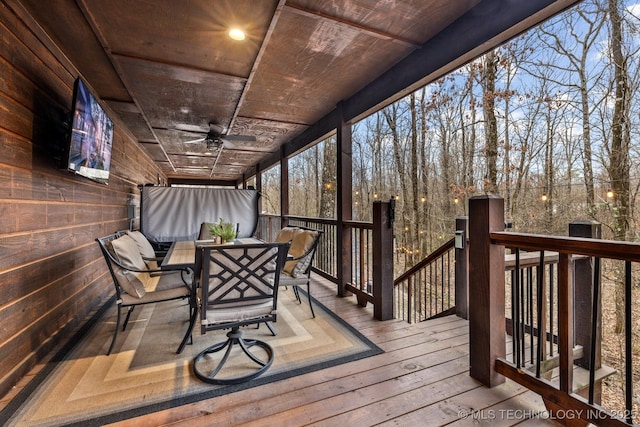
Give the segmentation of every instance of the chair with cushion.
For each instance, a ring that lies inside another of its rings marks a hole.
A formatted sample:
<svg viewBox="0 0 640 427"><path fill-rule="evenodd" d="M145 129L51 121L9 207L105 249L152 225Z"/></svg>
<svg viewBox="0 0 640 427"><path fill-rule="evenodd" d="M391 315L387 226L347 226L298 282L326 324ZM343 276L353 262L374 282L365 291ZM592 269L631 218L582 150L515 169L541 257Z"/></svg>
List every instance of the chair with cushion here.
<svg viewBox="0 0 640 427"><path fill-rule="evenodd" d="M189 325L186 333L176 353L181 353L187 341L191 337L191 333L197 318L197 308L191 285L193 273L189 268L176 268L172 269L158 268L156 261L148 261L157 268L149 268L140 252L137 241L125 232L118 232L107 236L96 239L103 254L113 281L116 293L115 297L117 306L117 320L112 340L107 355L112 352L120 326L122 308L128 308L122 329L125 330L132 312L136 306L179 299L187 299L189 303Z"/></svg>
<svg viewBox="0 0 640 427"><path fill-rule="evenodd" d="M154 270L159 268L159 265L166 254L166 251L156 251L146 237L139 231L134 231L128 230L123 233L125 233L134 240L143 259L148 269Z"/></svg>
<svg viewBox="0 0 640 427"><path fill-rule="evenodd" d="M268 369L272 363L274 355L271 346L264 341L244 338L241 327L276 321L277 307L277 288L281 270L287 253L288 243L266 243L215 245L208 242L198 242L196 246L196 275L201 298L200 314L202 335L211 330L229 329L227 340L210 346L197 355L194 360L194 373L199 379L212 384L235 384L256 378ZM239 356L246 355L249 360L230 357L234 347Z"/></svg>
<svg viewBox="0 0 640 427"><path fill-rule="evenodd" d="M276 238L276 242L290 242L290 247L287 259L280 278L279 287L292 287L296 296L297 300L301 303L300 295L298 289L299 286L306 286L308 301L312 315L315 319L315 314L312 306L310 290L310 274L313 260L323 231L302 227L284 227L278 234Z"/></svg>

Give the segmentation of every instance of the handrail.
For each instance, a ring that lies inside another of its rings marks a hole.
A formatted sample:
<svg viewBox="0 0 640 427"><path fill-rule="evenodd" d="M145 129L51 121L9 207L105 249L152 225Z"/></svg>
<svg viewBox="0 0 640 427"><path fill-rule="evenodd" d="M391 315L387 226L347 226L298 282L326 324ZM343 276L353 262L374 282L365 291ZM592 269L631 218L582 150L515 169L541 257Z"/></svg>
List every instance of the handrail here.
<svg viewBox="0 0 640 427"><path fill-rule="evenodd" d="M348 221L343 221L343 224L348 227L351 227L365 229L373 229L373 223L371 222L357 221L350 220Z"/></svg>
<svg viewBox="0 0 640 427"><path fill-rule="evenodd" d="M307 217L288 215L283 216L283 218L289 221L294 220L301 221L320 224L324 224L335 225L337 224L337 220L333 219L320 218L312 217Z"/></svg>
<svg viewBox="0 0 640 427"><path fill-rule="evenodd" d="M451 255L455 247L455 237L442 245L394 280L395 308L395 317L403 319L411 323L454 313L455 309L455 257Z"/></svg>
<svg viewBox="0 0 640 427"><path fill-rule="evenodd" d="M445 254L450 250L454 248L455 238L453 238L435 250L412 267L394 280L394 286L396 286L401 282L405 280L409 277L415 275L416 272L422 269L432 263L438 260L441 256Z"/></svg>
<svg viewBox="0 0 640 427"><path fill-rule="evenodd" d="M631 242L572 237L538 235L526 233L498 232L491 232L489 235L493 244L529 250L551 250L562 253L567 253L583 255L594 257L618 259L635 262L640 262L640 245L636 242Z"/></svg>

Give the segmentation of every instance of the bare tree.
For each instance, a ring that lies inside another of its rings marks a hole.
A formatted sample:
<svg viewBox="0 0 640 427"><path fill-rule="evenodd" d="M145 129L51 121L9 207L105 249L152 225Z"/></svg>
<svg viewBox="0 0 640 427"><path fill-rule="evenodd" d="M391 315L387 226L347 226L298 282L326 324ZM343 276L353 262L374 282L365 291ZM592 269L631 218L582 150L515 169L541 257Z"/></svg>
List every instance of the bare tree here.
<svg viewBox="0 0 640 427"><path fill-rule="evenodd" d="M406 178L408 177L406 162L406 151L403 142L403 133L399 122L402 114L400 107L400 103L395 103L382 110L383 115L389 128L393 150L394 165L397 171L402 200L405 205L410 199L410 191L409 193L410 184ZM410 236L412 231L410 227L411 219L411 214L409 209L405 208L401 210L401 222L400 226L403 228L402 241L405 247L410 247ZM409 265L413 265L413 253L412 251L407 260Z"/></svg>
<svg viewBox="0 0 640 427"><path fill-rule="evenodd" d="M336 166L337 162L335 136L327 140L323 141L322 148L323 152L322 175L320 190L320 205L319 214L321 218L334 218L336 211L335 197L336 193Z"/></svg>
<svg viewBox="0 0 640 427"><path fill-rule="evenodd" d="M610 31L610 45L612 65L614 69L614 109L611 124L611 136L610 145L606 147L610 161L607 169L615 195L613 203L613 233L616 240L627 240L627 235L629 228L629 181L630 177L629 154L629 105L630 101L627 65L625 56L623 52L623 31L619 0L608 0L608 12ZM616 284L616 316L615 333L621 333L624 328L624 284L622 280L618 280Z"/></svg>
<svg viewBox="0 0 640 427"><path fill-rule="evenodd" d="M600 8L583 8L579 5L574 14L565 14L550 27L542 26L537 33L541 40L549 49L558 53L563 60L555 62L550 61L538 65L547 68L558 70L561 76L555 83L577 91L579 95L578 106L582 116L583 148L583 169L587 203L591 211L595 211L595 198L591 128L590 118L592 111L592 105L597 105L600 100L594 100L589 87L591 81L587 64L590 55L593 51L594 45L599 41L600 33L605 22Z"/></svg>

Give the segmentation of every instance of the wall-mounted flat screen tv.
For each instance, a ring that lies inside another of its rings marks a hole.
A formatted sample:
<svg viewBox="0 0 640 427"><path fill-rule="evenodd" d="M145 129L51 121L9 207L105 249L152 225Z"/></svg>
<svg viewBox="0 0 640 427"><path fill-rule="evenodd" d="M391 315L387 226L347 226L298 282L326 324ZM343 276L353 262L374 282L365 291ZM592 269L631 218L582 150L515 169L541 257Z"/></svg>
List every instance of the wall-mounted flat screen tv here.
<svg viewBox="0 0 640 427"><path fill-rule="evenodd" d="M108 184L111 161L112 147L114 131L113 123L84 82L79 77L74 84L73 104L71 120L71 130L68 145L67 167L69 171L103 184Z"/></svg>

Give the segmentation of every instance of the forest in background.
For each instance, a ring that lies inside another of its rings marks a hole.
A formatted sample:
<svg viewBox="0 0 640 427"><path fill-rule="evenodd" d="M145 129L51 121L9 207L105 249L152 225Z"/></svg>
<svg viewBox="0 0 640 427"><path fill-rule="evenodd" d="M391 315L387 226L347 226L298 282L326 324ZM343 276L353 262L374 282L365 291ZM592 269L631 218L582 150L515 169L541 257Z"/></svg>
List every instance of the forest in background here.
<svg viewBox="0 0 640 427"><path fill-rule="evenodd" d="M604 238L638 240L636 202L640 188L640 162L636 161L640 147L640 106L638 101L640 30L640 5L625 0L588 0L353 125L353 219L370 221L372 201L396 199L396 235L398 246L409 254L409 264L427 254L453 235L455 217L466 215L467 198L479 194L498 194L505 199L505 216L516 231L566 235L570 221L589 219L603 223ZM335 138L331 137L289 159L289 183L290 215L329 218L335 217ZM279 167L275 167L263 173L264 211L279 214Z"/></svg>

